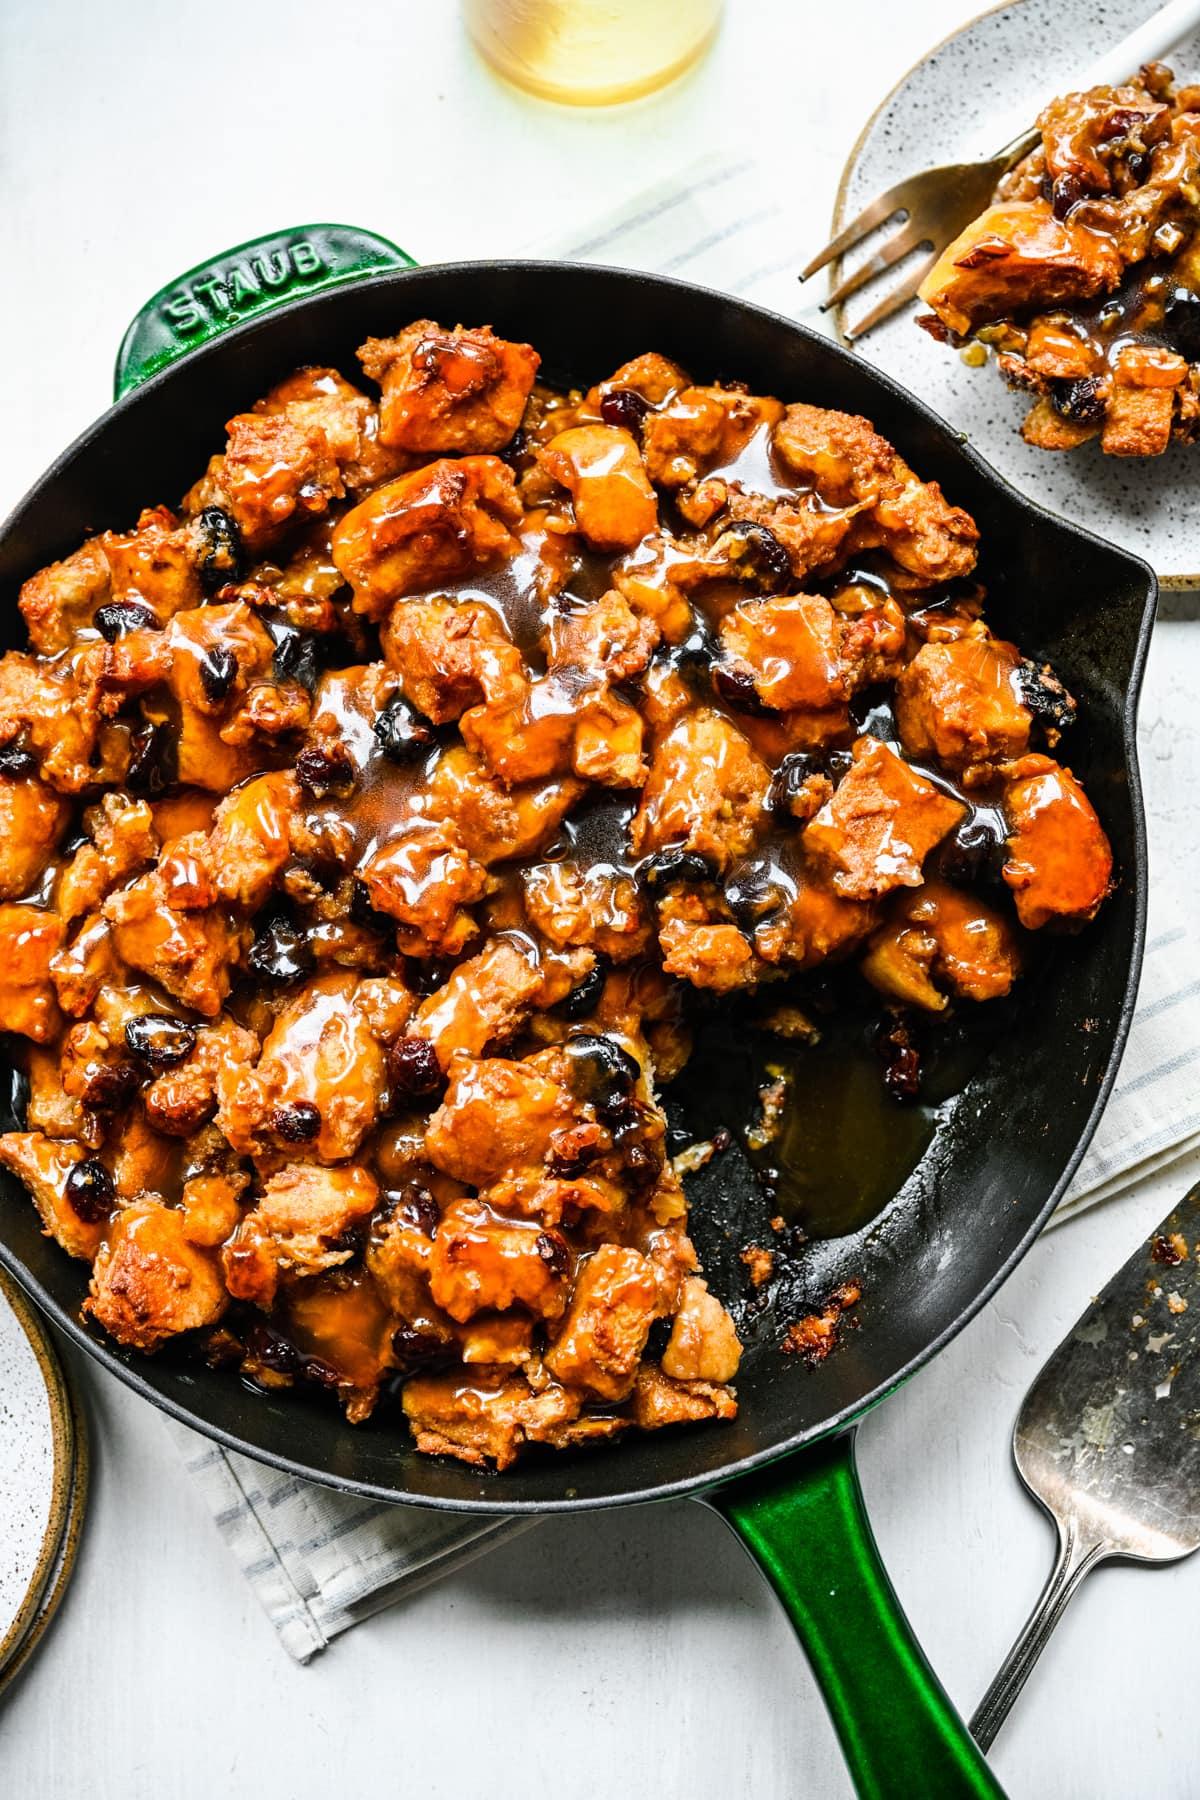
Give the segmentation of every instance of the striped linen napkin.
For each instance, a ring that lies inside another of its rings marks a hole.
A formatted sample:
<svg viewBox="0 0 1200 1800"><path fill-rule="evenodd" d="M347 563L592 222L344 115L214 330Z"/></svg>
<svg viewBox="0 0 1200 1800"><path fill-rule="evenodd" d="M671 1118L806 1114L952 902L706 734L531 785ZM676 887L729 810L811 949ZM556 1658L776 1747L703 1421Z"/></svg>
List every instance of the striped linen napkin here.
<svg viewBox="0 0 1200 1800"><path fill-rule="evenodd" d="M219 1447L173 1421L165 1420L229 1547L291 1656L305 1663L337 1634L537 1522L527 1518L476 1519L407 1506L367 1502L306 1483ZM646 268L710 285L799 317L793 235L786 227L785 196L771 199L766 176L753 160L705 160L678 177L637 196L617 213L569 239L533 245L529 254ZM1101 1127L1054 1222L1142 1181L1200 1144L1200 1086L1193 1078L1200 1052L1200 954L1170 893L1158 888L1152 897L1149 941L1137 1013L1121 1071Z"/></svg>

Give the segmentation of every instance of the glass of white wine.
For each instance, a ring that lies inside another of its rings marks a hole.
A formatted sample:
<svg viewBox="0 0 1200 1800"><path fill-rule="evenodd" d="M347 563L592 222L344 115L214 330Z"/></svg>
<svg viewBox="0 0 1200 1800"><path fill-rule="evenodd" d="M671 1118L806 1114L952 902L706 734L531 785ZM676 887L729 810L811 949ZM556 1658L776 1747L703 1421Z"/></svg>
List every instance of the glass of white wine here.
<svg viewBox="0 0 1200 1800"><path fill-rule="evenodd" d="M662 87L693 65L711 45L719 25L725 0L463 0L468 29L480 53L507 79L540 97L575 105L601 105L630 100Z"/></svg>

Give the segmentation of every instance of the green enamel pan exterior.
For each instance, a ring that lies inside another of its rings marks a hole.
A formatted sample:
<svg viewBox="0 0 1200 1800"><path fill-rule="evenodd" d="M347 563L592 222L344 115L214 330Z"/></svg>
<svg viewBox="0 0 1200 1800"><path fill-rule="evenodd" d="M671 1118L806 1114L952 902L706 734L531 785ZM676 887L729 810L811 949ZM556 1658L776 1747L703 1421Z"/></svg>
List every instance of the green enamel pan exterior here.
<svg viewBox="0 0 1200 1800"><path fill-rule="evenodd" d="M633 272L548 263L476 263L421 269L388 241L345 226L321 225L275 234L217 258L159 292L129 328L116 365L117 404L53 465L0 530L0 575L9 645L22 640L14 599L21 579L95 529L126 524L144 503L182 493L222 433L222 422L303 361L353 368L354 346L420 316L480 322L538 344L548 378L586 384L651 346L709 378L739 376L759 390L867 414L925 476L932 476L981 523L992 622L1056 666L1082 702L1070 753L1115 843L1120 885L1095 927L1057 952L1019 1037L993 1051L913 1177L867 1231L811 1247L816 1289L852 1274L862 1282L861 1329L815 1370L779 1355L774 1341L750 1341L739 1378L739 1418L731 1424L649 1435L605 1452L535 1457L499 1478L414 1452L400 1423L348 1428L332 1408L298 1395L253 1395L228 1376L167 1355L131 1358L79 1322L86 1272L40 1235L32 1206L11 1178L0 1181L0 1258L69 1335L150 1401L221 1443L312 1480L369 1496L456 1510L505 1513L571 1510L692 1495L715 1509L740 1536L784 1602L822 1687L860 1795L908 1800L1002 1793L917 1645L881 1564L864 1511L852 1454L855 1424L964 1325L1013 1269L1062 1193L1093 1131L1124 1047L1140 970L1147 882L1144 831L1134 740L1136 702L1157 593L1149 567L1020 498L919 402L830 342L784 319L704 289ZM693 1207L736 1224L748 1197L709 1169Z"/></svg>

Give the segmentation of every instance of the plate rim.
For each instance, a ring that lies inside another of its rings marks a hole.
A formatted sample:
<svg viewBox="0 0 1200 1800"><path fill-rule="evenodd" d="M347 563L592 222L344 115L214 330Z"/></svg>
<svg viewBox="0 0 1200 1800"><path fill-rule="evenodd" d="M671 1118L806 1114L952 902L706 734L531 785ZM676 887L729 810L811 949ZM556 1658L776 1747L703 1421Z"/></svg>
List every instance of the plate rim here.
<svg viewBox="0 0 1200 1800"><path fill-rule="evenodd" d="M44 1322L29 1298L4 1268L0 1266L0 1297L7 1301L34 1354L42 1376L50 1410L53 1463L50 1511L31 1581L7 1631L0 1640L0 1686L13 1660L19 1657L25 1639L35 1625L67 1532L75 1486L79 1441L76 1428L76 1411L59 1358Z"/></svg>
<svg viewBox="0 0 1200 1800"><path fill-rule="evenodd" d="M90 1491L92 1466L87 1416L77 1383L67 1388L75 1440L75 1453L65 1530L51 1563L50 1577L42 1593L39 1606L26 1632L0 1667L0 1697L26 1667L33 1653L61 1606L76 1566Z"/></svg>
<svg viewBox="0 0 1200 1800"><path fill-rule="evenodd" d="M1014 11L1025 4L1025 0L996 0L995 4L983 8L928 47L893 83L865 119L846 157L836 187L830 230L831 237L836 236L845 224L846 199L851 178L868 136L883 113L920 68L952 42L970 32L984 20L1002 12ZM1200 588L1200 571L1192 573L1164 573L1154 567L1160 590L1193 592ZM838 344L857 354L857 345L845 336L845 302L839 302L830 312ZM843 258L838 257L831 266L830 279L840 278Z"/></svg>

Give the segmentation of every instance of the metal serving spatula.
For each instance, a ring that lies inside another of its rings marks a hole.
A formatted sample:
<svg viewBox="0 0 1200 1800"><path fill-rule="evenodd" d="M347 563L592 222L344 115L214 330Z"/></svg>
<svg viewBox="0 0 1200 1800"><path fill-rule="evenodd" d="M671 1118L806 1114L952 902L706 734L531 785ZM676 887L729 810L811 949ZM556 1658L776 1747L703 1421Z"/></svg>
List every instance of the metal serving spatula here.
<svg viewBox="0 0 1200 1800"><path fill-rule="evenodd" d="M1180 1559L1200 1548L1200 1184L1183 1199L1121 1269L1048 1361L1024 1400L1014 1430L1014 1455L1021 1478L1059 1526L1057 1563L1025 1627L969 1724L982 1748L988 1749L1082 1577L1111 1556L1158 1565Z"/></svg>

